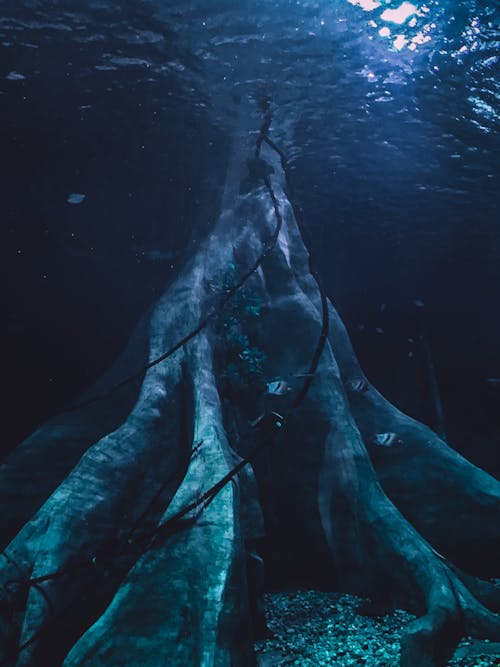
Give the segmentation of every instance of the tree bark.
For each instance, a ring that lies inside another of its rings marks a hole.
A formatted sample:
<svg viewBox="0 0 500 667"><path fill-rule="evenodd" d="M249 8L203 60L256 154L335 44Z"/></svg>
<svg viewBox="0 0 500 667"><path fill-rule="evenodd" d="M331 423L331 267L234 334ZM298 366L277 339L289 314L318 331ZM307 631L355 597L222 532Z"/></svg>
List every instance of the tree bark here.
<svg viewBox="0 0 500 667"><path fill-rule="evenodd" d="M329 333L325 347L317 347L325 322L321 296L288 194L283 158L269 139L266 125L257 138L256 153L242 136L229 167L221 214L207 239L192 251L182 271L137 328L127 349L106 377L83 398L82 405L51 420L17 448L1 466L0 509L2 528L0 654L4 665L105 666L118 665L253 665L246 559L249 546L261 540L271 574L371 596L389 606L404 606L419 615L402 636L402 667L444 666L464 633L499 639L498 590L475 577L495 575L493 555L500 545L499 483L449 448L431 430L398 411L369 384L358 365L345 330L332 305L328 304ZM167 358L127 384L121 379L162 355L190 331L200 331ZM274 412L285 421L273 438L255 423ZM213 496L204 495L247 456L252 459ZM304 399L294 408L317 349L322 352ZM264 396L266 382L282 380L290 391ZM256 267L233 295L228 280L235 283Z"/></svg>

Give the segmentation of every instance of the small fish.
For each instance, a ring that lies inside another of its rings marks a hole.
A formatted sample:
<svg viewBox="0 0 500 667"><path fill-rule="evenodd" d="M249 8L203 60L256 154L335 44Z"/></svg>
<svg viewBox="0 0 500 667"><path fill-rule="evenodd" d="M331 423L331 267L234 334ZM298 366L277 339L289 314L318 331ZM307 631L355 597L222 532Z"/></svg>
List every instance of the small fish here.
<svg viewBox="0 0 500 667"><path fill-rule="evenodd" d="M267 383L266 387L266 391L267 395L282 396L286 394L291 391L291 387L285 381L281 380L276 380Z"/></svg>
<svg viewBox="0 0 500 667"><path fill-rule="evenodd" d="M384 334L384 330L382 328L378 327L375 329L376 333L380 334Z"/></svg>
<svg viewBox="0 0 500 667"><path fill-rule="evenodd" d="M379 434L375 434L371 439L372 443L380 446L389 447L400 444L402 444L402 441L397 434L393 433L381 433Z"/></svg>
<svg viewBox="0 0 500 667"><path fill-rule="evenodd" d="M7 74L5 78L8 80L14 81L18 81L25 80L26 78L27 77L20 73L15 71L12 71Z"/></svg>
<svg viewBox="0 0 500 667"><path fill-rule="evenodd" d="M413 358L414 355L413 351L411 351L408 353L408 357L410 358Z"/></svg>
<svg viewBox="0 0 500 667"><path fill-rule="evenodd" d="M76 193L72 193L67 196L66 202L70 204L79 204L83 202L86 198L86 194Z"/></svg>
<svg viewBox="0 0 500 667"><path fill-rule="evenodd" d="M363 378L355 379L350 381L346 383L346 389L351 392L362 393L366 392L369 388L369 384L367 380Z"/></svg>
<svg viewBox="0 0 500 667"><path fill-rule="evenodd" d="M415 299L414 301L413 299L413 303L416 307L420 308L423 308L425 305L423 301L419 299Z"/></svg>
<svg viewBox="0 0 500 667"><path fill-rule="evenodd" d="M491 378L487 378L484 380L490 384L496 385L500 385L500 378L490 377Z"/></svg>
<svg viewBox="0 0 500 667"><path fill-rule="evenodd" d="M384 303L380 305L380 312L384 312L386 308L386 304Z"/></svg>
<svg viewBox="0 0 500 667"><path fill-rule="evenodd" d="M409 343L413 344L414 343L414 339L413 338L409 338L407 339Z"/></svg>

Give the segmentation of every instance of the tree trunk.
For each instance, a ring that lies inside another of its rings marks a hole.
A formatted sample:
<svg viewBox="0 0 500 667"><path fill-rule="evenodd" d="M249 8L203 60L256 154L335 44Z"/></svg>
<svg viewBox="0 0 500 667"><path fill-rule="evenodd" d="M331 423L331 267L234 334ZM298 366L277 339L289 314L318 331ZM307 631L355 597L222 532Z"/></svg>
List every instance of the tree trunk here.
<svg viewBox="0 0 500 667"><path fill-rule="evenodd" d="M272 578L286 581L298 580L370 596L389 606L401 605L419 614L402 638L401 665L408 667L444 666L463 633L500 639L499 595L491 585L475 578L495 575L493 556L500 546L499 483L446 446L431 430L399 412L370 385L360 369L343 326L330 302L326 310L287 192L284 158L268 136L269 124L265 123L253 148L241 137L229 166L222 211L208 238L192 251L182 271L136 329L126 350L107 376L74 408L49 421L15 450L1 467L1 511L2 529L0 653L4 665L178 665L253 665L251 609L256 595L247 582L249 552L261 543ZM124 384L121 380L150 362L150 367ZM192 331L189 341L175 349L176 343ZM176 350L159 363L152 363L169 350Z"/></svg>

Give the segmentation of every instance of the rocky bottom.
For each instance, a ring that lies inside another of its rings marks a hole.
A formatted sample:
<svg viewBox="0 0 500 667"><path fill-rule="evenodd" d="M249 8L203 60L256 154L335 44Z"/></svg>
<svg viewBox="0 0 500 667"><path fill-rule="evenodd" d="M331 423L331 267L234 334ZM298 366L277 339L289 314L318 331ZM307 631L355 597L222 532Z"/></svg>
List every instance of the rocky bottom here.
<svg viewBox="0 0 500 667"><path fill-rule="evenodd" d="M282 665L306 667L336 666L341 667L397 667L399 663L400 637L404 626L415 617L402 610L396 610L390 614L376 615L376 610L369 606L368 601L352 596L311 590L298 590L293 592L266 594L265 599L266 620L273 637L256 642L255 647L258 667L277 667ZM500 644L486 641L478 641L467 638L462 641L449 664L450 667L491 667L500 665Z"/></svg>

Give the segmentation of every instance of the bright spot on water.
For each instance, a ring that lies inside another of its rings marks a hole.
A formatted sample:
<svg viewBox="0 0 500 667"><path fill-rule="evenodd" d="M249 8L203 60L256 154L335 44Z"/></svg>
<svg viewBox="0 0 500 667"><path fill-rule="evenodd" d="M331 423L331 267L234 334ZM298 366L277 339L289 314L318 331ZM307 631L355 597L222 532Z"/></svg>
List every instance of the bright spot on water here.
<svg viewBox="0 0 500 667"><path fill-rule="evenodd" d="M430 9L424 4L420 6L408 1L399 1L399 5L393 8L385 7L376 20L372 18L366 23L371 28L376 29L380 37L390 39L389 48L396 51L408 50L414 52L422 45L431 41L431 32L437 24L428 22ZM348 0L349 3L361 8L365 11L370 11L382 6L383 4L390 5L393 0ZM379 18L387 22L401 26L406 25L398 32L386 25L380 26ZM453 56L460 57L460 52L456 52ZM468 47L473 50L476 44ZM373 39L372 35L368 35L369 40ZM422 20L425 24L421 25Z"/></svg>
<svg viewBox="0 0 500 667"><path fill-rule="evenodd" d="M392 22L400 25L404 23L409 17L417 12L417 7L409 2L403 2L398 8L394 9L387 9L382 12L381 17L384 20Z"/></svg>
<svg viewBox="0 0 500 667"><path fill-rule="evenodd" d="M364 11L371 11L379 7L382 3L375 0L347 0L352 4L356 6L360 6Z"/></svg>
<svg viewBox="0 0 500 667"><path fill-rule="evenodd" d="M361 71L358 73L360 74L364 77L370 82L375 82L377 81L377 77L373 71L372 71L365 65Z"/></svg>
<svg viewBox="0 0 500 667"><path fill-rule="evenodd" d="M423 44L430 41L431 37L429 35L425 35L423 32L419 32L413 37L412 41L415 45L419 44Z"/></svg>
<svg viewBox="0 0 500 667"><path fill-rule="evenodd" d="M394 40L393 45L395 49L400 50L404 48L408 41L404 35L402 34L398 34Z"/></svg>
<svg viewBox="0 0 500 667"><path fill-rule="evenodd" d="M79 204L81 203L85 200L86 196L85 194L77 193L71 193L73 194L69 194L66 201L70 204Z"/></svg>

